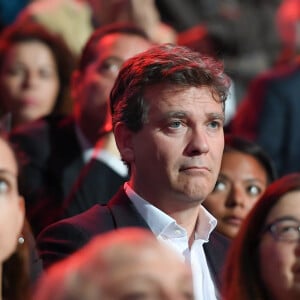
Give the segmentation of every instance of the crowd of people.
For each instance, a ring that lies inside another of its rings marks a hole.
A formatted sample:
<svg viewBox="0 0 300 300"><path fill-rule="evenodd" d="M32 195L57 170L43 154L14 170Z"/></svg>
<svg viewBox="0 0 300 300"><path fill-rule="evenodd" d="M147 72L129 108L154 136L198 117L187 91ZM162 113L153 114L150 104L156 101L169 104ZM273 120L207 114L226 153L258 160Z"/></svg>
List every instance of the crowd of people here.
<svg viewBox="0 0 300 300"><path fill-rule="evenodd" d="M300 156L297 151L300 145L299 118L300 4L300 0L230 1L103 0L27 0L15 2L15 6L0 2L0 152L0 235L1 281L0 300L128 300L132 299L183 300L300 300L300 201Z"/></svg>

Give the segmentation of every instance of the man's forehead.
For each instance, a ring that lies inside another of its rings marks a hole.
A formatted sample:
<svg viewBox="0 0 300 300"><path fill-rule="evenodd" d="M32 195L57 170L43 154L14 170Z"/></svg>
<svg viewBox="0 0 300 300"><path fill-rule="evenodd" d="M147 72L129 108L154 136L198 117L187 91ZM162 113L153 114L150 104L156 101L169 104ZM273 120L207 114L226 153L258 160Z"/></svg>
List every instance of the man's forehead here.
<svg viewBox="0 0 300 300"><path fill-rule="evenodd" d="M223 104L221 101L217 101L212 91L206 87L192 87L194 86L186 87L170 87L170 85L164 86L164 84L160 84L147 88L145 91L144 97L148 105L149 113L157 114L159 110L166 117L175 117L175 116L183 118L193 115L195 116L200 114L210 118L217 118L224 121L224 115Z"/></svg>
<svg viewBox="0 0 300 300"><path fill-rule="evenodd" d="M172 104L174 100L172 99L181 99L184 104L188 99L192 99L197 102L198 101L206 100L206 101L215 103L218 105L222 106L222 102L217 97L211 87L203 86L195 86L177 85L170 83L157 83L146 88L144 94L145 98L150 100L154 98L155 99L159 99L163 101L169 102Z"/></svg>
<svg viewBox="0 0 300 300"><path fill-rule="evenodd" d="M114 34L109 34L104 37L100 40L99 40L95 51L99 61L111 57L117 58L123 62L128 59L135 55L148 49L152 46L152 43L143 37L136 34L120 33L112 33Z"/></svg>
<svg viewBox="0 0 300 300"><path fill-rule="evenodd" d="M133 42L131 43L133 43L138 39L140 39L150 44L150 41L149 41L140 35L134 33L120 32L112 32L114 33L109 33L100 38L97 43L97 48L102 48L111 47L116 44L121 43L123 46L124 39L126 39L126 44Z"/></svg>

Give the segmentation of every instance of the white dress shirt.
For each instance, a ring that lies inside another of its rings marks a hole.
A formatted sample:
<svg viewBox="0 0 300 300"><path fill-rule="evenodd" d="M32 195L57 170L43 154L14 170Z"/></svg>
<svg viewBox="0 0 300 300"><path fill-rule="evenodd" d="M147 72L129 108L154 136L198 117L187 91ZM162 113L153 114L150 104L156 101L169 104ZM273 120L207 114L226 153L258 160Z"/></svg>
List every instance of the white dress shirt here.
<svg viewBox="0 0 300 300"><path fill-rule="evenodd" d="M192 269L195 298L197 300L217 300L216 291L214 285L207 263L203 247L204 243L208 242L209 236L211 232L215 227L217 223L216 219L201 205L195 232L195 239L190 249L189 246L187 233L184 228L177 224L175 220L142 198L132 190L128 183L124 183L124 189L127 195L133 203L137 210L145 220L148 225L157 238L159 240L169 245L177 251L182 256L183 260L190 264Z"/></svg>

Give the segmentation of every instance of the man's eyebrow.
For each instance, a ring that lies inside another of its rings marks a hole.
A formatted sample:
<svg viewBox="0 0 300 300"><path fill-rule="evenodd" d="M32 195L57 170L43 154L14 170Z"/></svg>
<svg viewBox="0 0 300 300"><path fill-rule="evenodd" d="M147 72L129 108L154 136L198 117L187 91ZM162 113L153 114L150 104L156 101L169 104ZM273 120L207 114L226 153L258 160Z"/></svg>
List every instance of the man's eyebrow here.
<svg viewBox="0 0 300 300"><path fill-rule="evenodd" d="M222 121L223 122L225 122L225 117L224 113L208 113L207 116L211 119L218 119Z"/></svg>
<svg viewBox="0 0 300 300"><path fill-rule="evenodd" d="M167 112L166 115L168 117L172 117L183 118L187 116L188 114L187 112L183 111L169 111L171 112Z"/></svg>
<svg viewBox="0 0 300 300"><path fill-rule="evenodd" d="M190 113L182 110L178 111L170 111L165 113L164 117L167 118L179 118L184 119L182 118L187 118ZM219 119L220 120L224 123L225 121L225 117L224 113L213 112L211 113L207 113L206 115L208 119L213 120Z"/></svg>
<svg viewBox="0 0 300 300"><path fill-rule="evenodd" d="M105 62L109 61L123 63L124 61L123 59L117 56L106 56L108 57L104 57L102 61Z"/></svg>

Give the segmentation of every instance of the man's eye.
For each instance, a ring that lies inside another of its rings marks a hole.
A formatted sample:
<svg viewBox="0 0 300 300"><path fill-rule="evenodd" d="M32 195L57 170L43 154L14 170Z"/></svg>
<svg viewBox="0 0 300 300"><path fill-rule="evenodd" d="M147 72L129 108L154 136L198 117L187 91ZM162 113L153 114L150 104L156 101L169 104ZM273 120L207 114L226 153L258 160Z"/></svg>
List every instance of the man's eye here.
<svg viewBox="0 0 300 300"><path fill-rule="evenodd" d="M182 126L182 122L178 120L177 121L173 121L169 123L169 127L175 129L180 128Z"/></svg>
<svg viewBox="0 0 300 300"><path fill-rule="evenodd" d="M259 187L255 185L251 185L247 187L247 193L252 196L257 196L261 194L262 193L262 189Z"/></svg>
<svg viewBox="0 0 300 300"><path fill-rule="evenodd" d="M222 127L222 123L219 121L211 121L208 125L209 127L213 129L217 129L221 127Z"/></svg>
<svg viewBox="0 0 300 300"><path fill-rule="evenodd" d="M110 63L106 63L102 65L102 69L105 70L107 70L117 72L119 71L119 66L115 64Z"/></svg>
<svg viewBox="0 0 300 300"><path fill-rule="evenodd" d="M102 73L109 73L118 74L119 71L121 66L121 61L120 63L118 62L108 61L104 61L101 65L99 69L99 72Z"/></svg>

